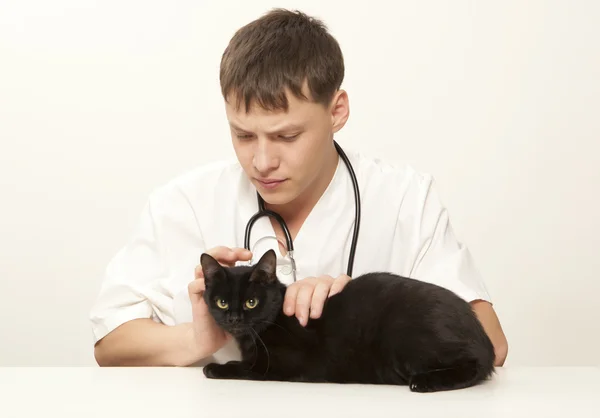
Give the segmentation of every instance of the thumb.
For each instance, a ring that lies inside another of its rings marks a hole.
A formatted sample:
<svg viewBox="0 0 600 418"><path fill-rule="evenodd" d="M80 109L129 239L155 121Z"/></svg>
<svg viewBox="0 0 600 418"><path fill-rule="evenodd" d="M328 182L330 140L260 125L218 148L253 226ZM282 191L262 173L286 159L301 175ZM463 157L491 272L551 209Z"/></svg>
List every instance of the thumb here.
<svg viewBox="0 0 600 418"><path fill-rule="evenodd" d="M219 264L229 266L235 261L235 253L231 248L223 246L219 246L211 249L205 252L214 258Z"/></svg>
<svg viewBox="0 0 600 418"><path fill-rule="evenodd" d="M244 248L239 248L237 247L232 249L232 251L236 259L235 261L247 261L251 259L252 257L252 253L251 251Z"/></svg>
<svg viewBox="0 0 600 418"><path fill-rule="evenodd" d="M192 307L193 311L198 315L204 315L208 313L208 307L204 299L205 287L203 279L196 279L189 283L188 288L188 293L189 297Z"/></svg>

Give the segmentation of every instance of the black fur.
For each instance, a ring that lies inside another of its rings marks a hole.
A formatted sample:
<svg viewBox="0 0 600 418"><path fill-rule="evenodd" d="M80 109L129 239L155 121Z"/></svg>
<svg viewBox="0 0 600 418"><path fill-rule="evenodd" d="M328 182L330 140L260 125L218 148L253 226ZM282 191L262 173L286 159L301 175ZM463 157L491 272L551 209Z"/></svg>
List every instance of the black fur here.
<svg viewBox="0 0 600 418"><path fill-rule="evenodd" d="M218 325L235 337L242 351L242 361L223 364L207 364L203 373L210 378L407 385L413 392L430 392L471 387L489 378L494 371L494 347L469 304L449 290L432 284L387 273L371 273L355 278L347 284L343 291L329 298L319 319L310 319L306 327L302 327L294 316L286 316L282 309L286 287L278 281L275 272L276 256L273 250L267 252L255 266L222 267L209 255L203 254L201 259L206 283L205 300ZM250 299L259 300L253 310L246 307L245 302ZM226 301L226 309L219 308L217 300Z"/></svg>

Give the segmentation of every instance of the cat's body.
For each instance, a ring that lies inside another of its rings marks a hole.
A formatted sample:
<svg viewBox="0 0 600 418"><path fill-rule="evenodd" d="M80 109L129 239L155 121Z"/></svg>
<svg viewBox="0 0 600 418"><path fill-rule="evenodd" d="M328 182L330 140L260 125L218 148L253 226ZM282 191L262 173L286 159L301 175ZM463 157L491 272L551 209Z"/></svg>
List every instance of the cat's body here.
<svg viewBox="0 0 600 418"><path fill-rule="evenodd" d="M213 268L213 272L207 261L207 268L214 277L208 280L205 298L217 323L235 336L242 353L242 361L221 365L212 363L206 366L204 371L207 377L264 380L410 385L410 390L422 392L464 388L480 383L494 372L494 348L469 304L447 289L431 284L386 273L370 273L350 281L342 291L328 299L319 319L311 319L305 327L301 326L296 318L286 316L281 309L286 288L274 276L274 254L263 256L257 270L253 267ZM226 319L227 311L234 311L234 300L226 310L214 305L215 298L226 298L227 288L231 291L228 295L238 295L240 310L234 314L237 320ZM254 297L257 305L250 309L244 307L243 302ZM263 312L254 311L262 303Z"/></svg>

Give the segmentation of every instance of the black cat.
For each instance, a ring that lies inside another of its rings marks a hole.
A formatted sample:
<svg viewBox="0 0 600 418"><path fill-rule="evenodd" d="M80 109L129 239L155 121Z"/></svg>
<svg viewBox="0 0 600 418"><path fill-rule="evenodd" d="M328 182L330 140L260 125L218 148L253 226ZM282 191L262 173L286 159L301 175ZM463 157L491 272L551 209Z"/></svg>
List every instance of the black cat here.
<svg viewBox="0 0 600 418"><path fill-rule="evenodd" d="M351 280L341 292L329 298L319 319L310 319L306 327L301 326L295 316L287 317L282 308L286 287L276 277L276 253L270 249L255 266L224 267L208 254L202 254L201 259L206 285L204 298L216 323L236 339L242 354L242 362L234 361L224 364L210 363L203 369L207 378L407 385L413 392L430 392L470 387L490 378L494 371L494 347L468 303L449 290L432 284L387 273L369 273Z"/></svg>

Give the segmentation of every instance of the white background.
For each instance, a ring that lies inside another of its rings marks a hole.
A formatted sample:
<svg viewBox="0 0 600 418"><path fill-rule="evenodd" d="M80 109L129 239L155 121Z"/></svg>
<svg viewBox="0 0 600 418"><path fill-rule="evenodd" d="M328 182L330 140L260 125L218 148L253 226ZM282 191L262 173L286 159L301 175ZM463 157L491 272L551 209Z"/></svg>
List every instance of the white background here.
<svg viewBox="0 0 600 418"><path fill-rule="evenodd" d="M597 301L600 283L600 1L408 1L400 2L296 1L118 1L62 0L46 1L0 0L0 365L95 365L88 312L97 294L106 264L125 242L151 190L196 165L233 155L218 83L219 58L235 30L275 6L299 8L324 20L344 50L347 71L344 84L351 99L351 119L337 138L343 146L400 163L408 163L435 176L459 238L469 245L493 298L511 347L506 365L600 365L600 325Z"/></svg>

